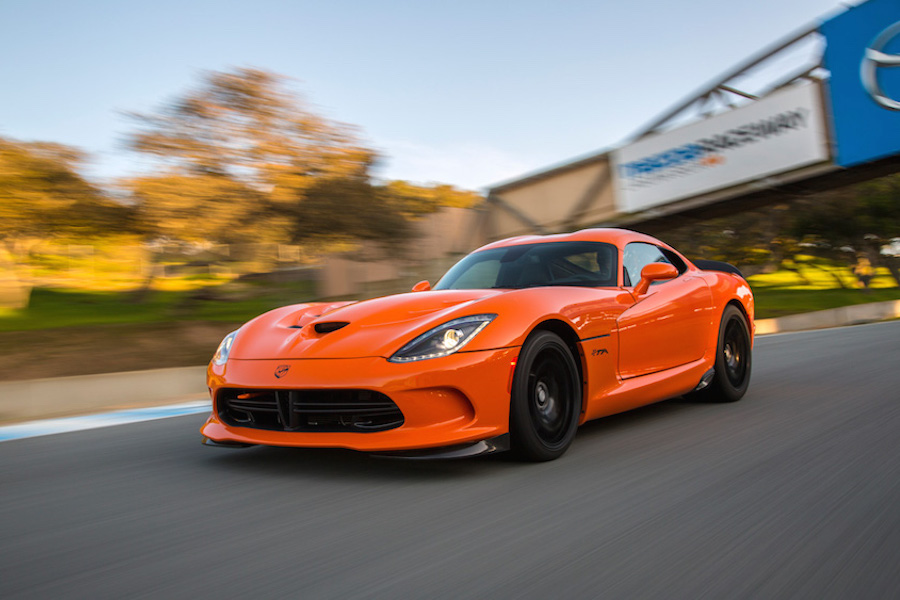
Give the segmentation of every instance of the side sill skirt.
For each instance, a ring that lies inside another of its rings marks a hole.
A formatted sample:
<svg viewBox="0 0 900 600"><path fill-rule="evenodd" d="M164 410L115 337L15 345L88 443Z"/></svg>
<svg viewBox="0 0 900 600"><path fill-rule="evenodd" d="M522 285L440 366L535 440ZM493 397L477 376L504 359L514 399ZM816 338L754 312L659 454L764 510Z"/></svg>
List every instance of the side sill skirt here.
<svg viewBox="0 0 900 600"><path fill-rule="evenodd" d="M702 376L700 381L693 391L699 391L705 389L712 381L715 375L715 368L711 368Z"/></svg>

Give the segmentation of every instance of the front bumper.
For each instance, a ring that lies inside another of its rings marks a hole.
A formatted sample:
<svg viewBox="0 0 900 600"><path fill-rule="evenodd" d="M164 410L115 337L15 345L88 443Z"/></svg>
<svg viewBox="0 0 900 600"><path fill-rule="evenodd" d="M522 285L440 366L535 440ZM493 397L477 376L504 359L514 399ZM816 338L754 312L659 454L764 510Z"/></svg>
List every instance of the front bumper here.
<svg viewBox="0 0 900 600"><path fill-rule="evenodd" d="M407 363L392 363L381 357L342 359L322 359L230 360L223 366L211 365L208 371L208 383L213 400L213 412L201 429L202 435L216 443L308 447L332 447L374 452L413 450L476 442L508 433L509 417L509 385L519 347L496 350L457 353L446 357ZM367 389L387 395L400 409L404 417L404 424L394 429L375 432L334 432L274 431L228 425L219 418L216 403L217 391L223 388L273 389Z"/></svg>

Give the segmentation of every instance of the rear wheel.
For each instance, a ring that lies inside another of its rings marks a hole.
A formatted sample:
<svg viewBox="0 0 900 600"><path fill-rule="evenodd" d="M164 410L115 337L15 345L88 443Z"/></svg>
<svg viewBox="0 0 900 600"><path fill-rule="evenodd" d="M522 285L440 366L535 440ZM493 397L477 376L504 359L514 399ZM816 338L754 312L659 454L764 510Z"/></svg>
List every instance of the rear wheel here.
<svg viewBox="0 0 900 600"><path fill-rule="evenodd" d="M510 420L510 429L512 449L522 459L534 461L545 461L557 458L563 454L571 444L576 432L581 408L581 382L577 366L571 350L560 337L550 331L538 331L528 338L518 358L512 389Z"/></svg>
<svg viewBox="0 0 900 600"><path fill-rule="evenodd" d="M752 352L749 327L743 313L733 305L728 305L723 313L718 338L714 378L706 388L690 396L708 402L734 402L741 399L748 389L752 363Z"/></svg>

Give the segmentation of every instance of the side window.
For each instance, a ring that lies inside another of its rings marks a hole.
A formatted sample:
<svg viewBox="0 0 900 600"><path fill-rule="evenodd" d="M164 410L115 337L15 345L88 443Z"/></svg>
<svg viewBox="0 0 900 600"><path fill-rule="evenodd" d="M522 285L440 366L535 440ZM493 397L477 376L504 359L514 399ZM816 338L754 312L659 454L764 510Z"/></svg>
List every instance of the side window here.
<svg viewBox="0 0 900 600"><path fill-rule="evenodd" d="M652 244L635 242L626 245L623 254L624 280L624 285L629 286L636 285L641 279L640 273L644 266L656 262L674 264L666 256L663 252L663 250ZM680 266L676 264L676 269ZM679 272L683 272L682 268Z"/></svg>
<svg viewBox="0 0 900 600"><path fill-rule="evenodd" d="M557 256L549 264L554 284L567 284L574 285L579 283L594 286L616 286L616 251L614 247L600 244L593 246L587 251Z"/></svg>
<svg viewBox="0 0 900 600"><path fill-rule="evenodd" d="M678 255L671 251L663 248L659 249L666 258L669 263L676 267L678 272L679 276L687 271L687 265Z"/></svg>

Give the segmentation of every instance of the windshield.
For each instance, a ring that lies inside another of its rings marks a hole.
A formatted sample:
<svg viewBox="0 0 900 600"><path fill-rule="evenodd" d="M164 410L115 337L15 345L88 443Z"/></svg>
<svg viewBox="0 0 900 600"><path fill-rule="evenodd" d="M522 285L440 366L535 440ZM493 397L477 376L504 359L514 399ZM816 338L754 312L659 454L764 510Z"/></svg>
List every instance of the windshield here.
<svg viewBox="0 0 900 600"><path fill-rule="evenodd" d="M613 287L617 285L617 249L614 245L600 242L555 242L519 245L485 250L468 255L448 271L442 279L435 285L434 289L489 289L493 288L514 289L542 286L572 286Z"/></svg>

